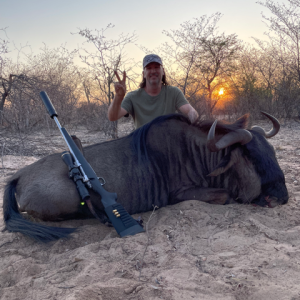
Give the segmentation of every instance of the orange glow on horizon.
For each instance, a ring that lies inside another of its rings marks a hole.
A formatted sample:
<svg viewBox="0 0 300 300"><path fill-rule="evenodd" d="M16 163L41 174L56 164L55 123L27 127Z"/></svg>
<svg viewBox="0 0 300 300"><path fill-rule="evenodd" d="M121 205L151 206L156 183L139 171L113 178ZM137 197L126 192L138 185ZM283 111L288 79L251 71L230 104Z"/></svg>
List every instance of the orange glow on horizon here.
<svg viewBox="0 0 300 300"><path fill-rule="evenodd" d="M215 107L217 110L221 110L226 108L230 103L233 99L233 95L231 93L230 87L229 89L228 86L225 86L215 90L215 99L217 102Z"/></svg>

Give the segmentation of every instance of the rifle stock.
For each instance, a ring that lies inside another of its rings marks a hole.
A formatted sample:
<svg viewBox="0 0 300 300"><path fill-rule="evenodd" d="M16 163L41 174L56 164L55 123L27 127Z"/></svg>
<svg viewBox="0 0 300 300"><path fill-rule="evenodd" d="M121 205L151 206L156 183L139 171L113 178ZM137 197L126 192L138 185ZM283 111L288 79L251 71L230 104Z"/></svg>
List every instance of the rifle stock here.
<svg viewBox="0 0 300 300"><path fill-rule="evenodd" d="M97 175L78 148L77 146L65 128L61 127L57 118L57 114L46 92L42 91L40 94L42 100L47 110L50 117L54 119L66 142L73 158L75 163L81 172L83 176L83 181L88 187L93 189L97 193L101 196L101 201L104 207L106 213L110 221L116 230L118 234L122 237L129 235L133 235L145 231L140 224L130 216L120 203L117 203L117 194L115 193L107 192L102 186L98 179Z"/></svg>

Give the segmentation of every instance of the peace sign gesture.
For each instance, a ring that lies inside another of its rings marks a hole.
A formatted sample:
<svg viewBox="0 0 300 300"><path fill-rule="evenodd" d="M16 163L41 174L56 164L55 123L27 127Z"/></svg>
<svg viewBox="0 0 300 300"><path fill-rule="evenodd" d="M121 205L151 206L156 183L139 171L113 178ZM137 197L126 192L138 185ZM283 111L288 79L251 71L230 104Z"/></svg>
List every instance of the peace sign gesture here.
<svg viewBox="0 0 300 300"><path fill-rule="evenodd" d="M114 82L115 92L117 96L122 98L123 99L126 93L126 73L124 70L123 75L122 81L120 78L116 70L114 72L117 78L118 82Z"/></svg>

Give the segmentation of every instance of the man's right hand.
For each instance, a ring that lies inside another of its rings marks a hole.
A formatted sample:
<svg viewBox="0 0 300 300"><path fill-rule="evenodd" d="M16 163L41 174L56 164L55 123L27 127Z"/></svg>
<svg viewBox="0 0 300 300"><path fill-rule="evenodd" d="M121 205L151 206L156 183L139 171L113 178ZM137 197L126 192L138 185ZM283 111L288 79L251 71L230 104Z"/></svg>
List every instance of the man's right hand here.
<svg viewBox="0 0 300 300"><path fill-rule="evenodd" d="M111 103L108 109L108 119L111 121L115 121L117 120L128 113L125 109L121 107L121 104L125 96L126 92L126 73L124 70L123 75L123 79L121 80L116 70L114 72L117 78L118 82L114 82L115 92L114 98Z"/></svg>
<svg viewBox="0 0 300 300"><path fill-rule="evenodd" d="M126 91L126 73L124 70L123 75L123 79L121 80L117 72L118 71L114 71L115 74L118 80L118 82L114 82L115 92L116 95L122 99L125 97Z"/></svg>

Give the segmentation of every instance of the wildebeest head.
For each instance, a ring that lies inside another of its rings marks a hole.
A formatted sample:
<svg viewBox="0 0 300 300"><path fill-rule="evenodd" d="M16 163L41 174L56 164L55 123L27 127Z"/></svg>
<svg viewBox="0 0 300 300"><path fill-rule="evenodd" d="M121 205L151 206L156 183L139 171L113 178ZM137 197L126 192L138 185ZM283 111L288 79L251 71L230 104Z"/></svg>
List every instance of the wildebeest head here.
<svg viewBox="0 0 300 300"><path fill-rule="evenodd" d="M288 192L285 183L285 178L283 172L278 164L273 146L265 138L270 138L276 135L280 129L280 125L277 119L270 115L262 112L267 117L273 122L273 129L266 133L260 126L253 126L250 130L242 129L238 129L223 136L217 142L215 138L215 129L217 121L214 122L208 134L207 145L211 152L215 152L230 146L233 145L241 144L240 149L243 157L251 162L260 179L261 185L261 190L260 194L256 199L252 200L252 203L262 206L274 207L278 205L287 203L288 199ZM223 169L228 169L233 162L229 161L227 166L223 166ZM210 175L214 176L220 173L216 170Z"/></svg>

